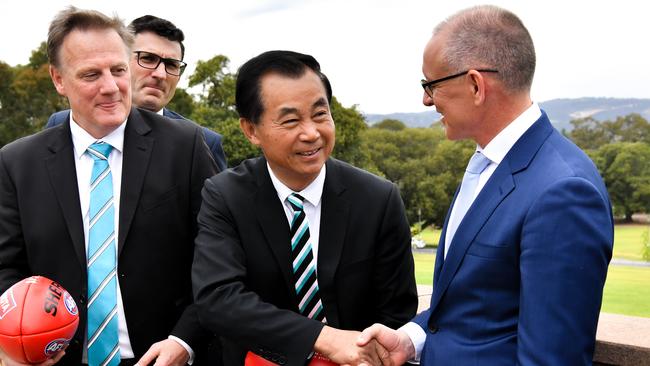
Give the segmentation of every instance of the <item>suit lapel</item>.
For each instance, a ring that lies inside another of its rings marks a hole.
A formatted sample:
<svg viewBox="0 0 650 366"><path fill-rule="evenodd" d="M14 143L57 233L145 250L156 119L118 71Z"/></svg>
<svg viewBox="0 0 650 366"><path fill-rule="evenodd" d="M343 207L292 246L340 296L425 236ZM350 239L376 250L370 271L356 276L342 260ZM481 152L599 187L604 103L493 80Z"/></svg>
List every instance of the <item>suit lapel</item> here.
<svg viewBox="0 0 650 366"><path fill-rule="evenodd" d="M72 244L80 264L85 268L86 259L83 229L83 220L81 212L75 162L74 161L74 151L68 119L61 124L53 128L59 130L53 134L53 138L47 148L53 153L45 161L51 185L58 201L68 230L72 239Z"/></svg>
<svg viewBox="0 0 650 366"><path fill-rule="evenodd" d="M295 295L293 280L292 263L290 248L290 228L284 210L273 185L267 169L265 158L259 158L252 167L252 171L256 178L258 189L255 195L254 201L257 218L268 244L283 275L288 293ZM296 303L295 298L293 303Z"/></svg>
<svg viewBox="0 0 650 366"><path fill-rule="evenodd" d="M124 149L123 154L119 221L118 254L122 251L127 236L138 204L151 155L153 150L154 138L146 135L152 130L149 126L143 119L137 109L132 108L125 128L124 137Z"/></svg>
<svg viewBox="0 0 650 366"><path fill-rule="evenodd" d="M554 129L543 111L542 116L527 130L506 155L477 197L461 222L452 241L447 257L441 263L441 269L438 268L439 258L436 259L436 269L438 273L431 301L431 309L434 309L439 302L461 264L467 250L478 233L501 202L516 188L514 175L526 169L543 143ZM446 232L446 223L442 235ZM444 255L438 252L437 256Z"/></svg>
<svg viewBox="0 0 650 366"><path fill-rule="evenodd" d="M350 203L345 194L345 187L341 179L339 162L329 158L326 164L326 175L321 201L321 217L317 265L319 287L328 322L335 325L339 323L335 297L337 292L334 288L334 278L341 258L347 226Z"/></svg>

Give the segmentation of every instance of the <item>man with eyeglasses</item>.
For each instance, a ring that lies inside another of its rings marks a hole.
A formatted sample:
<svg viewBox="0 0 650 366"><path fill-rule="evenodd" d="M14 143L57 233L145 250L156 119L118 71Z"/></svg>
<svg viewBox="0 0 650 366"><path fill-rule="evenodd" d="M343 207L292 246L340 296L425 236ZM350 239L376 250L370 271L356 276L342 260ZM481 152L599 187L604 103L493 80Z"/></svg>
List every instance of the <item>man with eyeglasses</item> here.
<svg viewBox="0 0 650 366"><path fill-rule="evenodd" d="M183 116L165 107L172 99L181 76L187 64L183 61L185 52L183 32L169 21L152 15L145 15L132 21L129 28L135 35L130 65L133 104L138 107L159 113L169 118L177 120L187 120ZM221 172L227 168L226 158L222 146L222 136L203 126L205 140ZM61 123L69 118L69 110L54 113L48 120L46 127L51 127Z"/></svg>
<svg viewBox="0 0 650 366"><path fill-rule="evenodd" d="M418 360L423 365L592 365L596 330L604 285L613 245L613 219L608 194L595 166L582 151L553 128L546 114L531 100L530 91L536 62L533 42L525 26L515 14L495 6L479 6L461 11L438 25L423 53L423 104L435 107L442 116L441 122L449 140L470 139L477 145L445 221L436 256L433 291L429 308L396 332L378 324L366 329L359 338L359 346L374 338L389 350L391 361L398 365L408 360Z"/></svg>

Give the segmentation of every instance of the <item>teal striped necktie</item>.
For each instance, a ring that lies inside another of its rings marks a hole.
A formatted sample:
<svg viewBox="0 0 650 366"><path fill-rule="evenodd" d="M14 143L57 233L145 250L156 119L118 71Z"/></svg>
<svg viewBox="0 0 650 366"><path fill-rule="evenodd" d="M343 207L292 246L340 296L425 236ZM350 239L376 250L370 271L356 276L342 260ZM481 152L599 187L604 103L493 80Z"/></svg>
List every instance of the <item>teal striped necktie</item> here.
<svg viewBox="0 0 650 366"><path fill-rule="evenodd" d="M300 313L307 317L321 321L326 322L321 299L319 293L319 288L316 273L316 262L313 255L310 235L308 221L305 214L303 204L304 198L296 193L292 193L287 199L293 211L293 217L290 227L292 260L295 288L298 301L298 306Z"/></svg>
<svg viewBox="0 0 650 366"><path fill-rule="evenodd" d="M89 231L87 259L88 273L88 313L87 340L88 362L89 366L118 365L120 361L117 306L117 278L116 274L117 256L114 219L115 211L113 200L113 188L112 177L108 160L112 146L103 142L95 142L86 151L94 161L90 185Z"/></svg>

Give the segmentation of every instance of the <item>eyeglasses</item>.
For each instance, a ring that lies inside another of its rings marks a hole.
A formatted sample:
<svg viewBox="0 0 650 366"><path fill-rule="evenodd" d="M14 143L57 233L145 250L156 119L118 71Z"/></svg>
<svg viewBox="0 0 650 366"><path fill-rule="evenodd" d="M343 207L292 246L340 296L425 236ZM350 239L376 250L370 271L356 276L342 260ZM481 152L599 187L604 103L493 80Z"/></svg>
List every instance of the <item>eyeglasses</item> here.
<svg viewBox="0 0 650 366"><path fill-rule="evenodd" d="M163 62L166 73L175 76L180 76L183 72L187 64L183 61L170 58L164 58L154 53L143 51L133 51L136 55L138 65L144 68L149 69L157 69L161 62Z"/></svg>
<svg viewBox="0 0 650 366"><path fill-rule="evenodd" d="M462 76L470 72L472 70L467 70L462 72L431 81L421 80L421 85L429 97L433 98L434 89L436 85L444 81L445 81ZM498 73L498 70L490 69L477 69L474 71L483 72L487 72Z"/></svg>

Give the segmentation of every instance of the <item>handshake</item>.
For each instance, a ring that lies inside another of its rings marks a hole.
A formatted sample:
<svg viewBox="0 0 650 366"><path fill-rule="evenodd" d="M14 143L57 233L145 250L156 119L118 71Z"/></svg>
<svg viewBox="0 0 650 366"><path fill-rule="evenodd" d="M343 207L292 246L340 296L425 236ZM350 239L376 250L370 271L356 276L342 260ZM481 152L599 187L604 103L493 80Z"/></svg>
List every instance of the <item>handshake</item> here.
<svg viewBox="0 0 650 366"><path fill-rule="evenodd" d="M341 365L377 366L386 365L401 365L415 357L416 353L412 342L405 332L391 329L381 324L375 324L361 332L336 329L325 325L314 346L316 352L326 356L335 363Z"/></svg>

